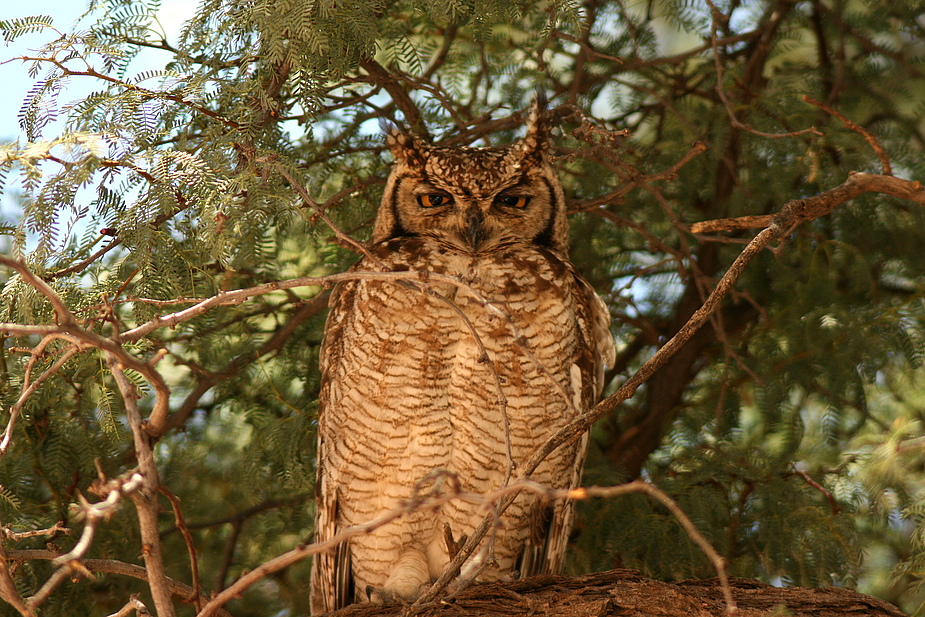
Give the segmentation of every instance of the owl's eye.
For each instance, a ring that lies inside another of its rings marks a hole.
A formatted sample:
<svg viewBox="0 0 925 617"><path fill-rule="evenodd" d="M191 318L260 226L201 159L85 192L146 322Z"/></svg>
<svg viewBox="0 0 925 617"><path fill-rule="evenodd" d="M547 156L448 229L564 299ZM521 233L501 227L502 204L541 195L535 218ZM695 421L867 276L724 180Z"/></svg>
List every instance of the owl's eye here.
<svg viewBox="0 0 925 617"><path fill-rule="evenodd" d="M521 209L525 208L529 201L529 196L508 194L510 195L500 195L495 198L495 202L500 205L508 208Z"/></svg>
<svg viewBox="0 0 925 617"><path fill-rule="evenodd" d="M430 208L449 205L453 199L449 196L441 193L431 193L418 196L418 200L420 205L425 208Z"/></svg>

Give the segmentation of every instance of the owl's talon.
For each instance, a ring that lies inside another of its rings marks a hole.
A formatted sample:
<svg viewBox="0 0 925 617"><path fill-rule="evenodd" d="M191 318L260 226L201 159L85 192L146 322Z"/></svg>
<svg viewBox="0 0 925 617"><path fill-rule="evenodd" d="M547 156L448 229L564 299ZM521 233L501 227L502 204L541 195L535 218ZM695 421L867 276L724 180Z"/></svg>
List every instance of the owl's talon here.
<svg viewBox="0 0 925 617"><path fill-rule="evenodd" d="M404 597L400 594L389 591L389 590L368 585L365 590L368 599L371 604L380 605L401 605L405 606L409 605L427 590L432 583L431 580L421 584L419 588L409 597Z"/></svg>
<svg viewBox="0 0 925 617"><path fill-rule="evenodd" d="M396 604L396 596L383 589L377 588L371 585L368 585L365 590L368 599L370 603L379 605Z"/></svg>

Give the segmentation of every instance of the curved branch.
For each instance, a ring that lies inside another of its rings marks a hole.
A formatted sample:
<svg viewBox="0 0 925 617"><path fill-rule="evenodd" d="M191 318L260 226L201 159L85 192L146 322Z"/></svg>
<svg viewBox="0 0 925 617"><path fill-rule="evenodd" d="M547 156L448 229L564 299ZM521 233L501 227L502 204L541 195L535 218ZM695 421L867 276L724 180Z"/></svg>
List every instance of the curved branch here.
<svg viewBox="0 0 925 617"><path fill-rule="evenodd" d="M28 363L25 372L23 386L19 397L10 409L10 417L6 428L0 440L0 458L6 453L12 442L12 435L22 409L28 399L47 378L57 373L65 363L79 352L79 348L75 346L69 348L44 372L34 381L30 383L31 375L34 365L38 358L44 351L45 346L56 336L52 334L45 336L41 342L33 349L33 354ZM3 330L3 324L0 324L0 330Z"/></svg>
<svg viewBox="0 0 925 617"><path fill-rule="evenodd" d="M116 560L100 559L80 559L79 564L91 572L96 572L123 575L147 582L149 578L145 567ZM16 561L41 560L54 560L60 556L55 551L42 549L25 549L23 550L6 550L6 559ZM194 588L174 579L168 578L167 582L170 592L186 601L191 601L194 597ZM230 613L220 608L215 611L220 617L232 617ZM199 595L199 601L203 603L207 602L209 598Z"/></svg>

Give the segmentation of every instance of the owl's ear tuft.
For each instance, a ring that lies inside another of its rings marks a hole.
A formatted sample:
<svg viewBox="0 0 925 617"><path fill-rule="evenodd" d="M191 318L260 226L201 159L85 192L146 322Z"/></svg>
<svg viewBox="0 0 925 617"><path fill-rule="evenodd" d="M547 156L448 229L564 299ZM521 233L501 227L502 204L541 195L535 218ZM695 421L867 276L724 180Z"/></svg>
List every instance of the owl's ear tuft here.
<svg viewBox="0 0 925 617"><path fill-rule="evenodd" d="M395 125L389 125L383 124L383 129L386 134L386 143L396 162L403 162L411 164L423 164L425 158L424 154L428 146L421 138L408 130Z"/></svg>
<svg viewBox="0 0 925 617"><path fill-rule="evenodd" d="M545 93L538 91L528 112L526 133L518 145L523 158L545 159L549 149L550 133L549 119L546 108L547 104Z"/></svg>

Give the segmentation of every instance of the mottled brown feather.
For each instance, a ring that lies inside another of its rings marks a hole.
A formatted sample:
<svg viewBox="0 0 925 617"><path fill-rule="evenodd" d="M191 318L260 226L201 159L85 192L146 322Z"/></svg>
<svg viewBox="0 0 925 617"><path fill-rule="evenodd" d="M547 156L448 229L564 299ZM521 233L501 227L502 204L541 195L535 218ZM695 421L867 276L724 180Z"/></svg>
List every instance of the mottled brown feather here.
<svg viewBox="0 0 925 617"><path fill-rule="evenodd" d="M369 250L391 271L427 271L455 277L460 283L424 286L362 279L341 284L333 292L321 358L316 539L324 541L351 525L368 522L411 497L414 484L437 469L455 474L464 493L483 496L501 488L508 470L505 418L509 424L512 459L518 467L555 431L595 403L601 393L604 366L615 358L609 315L602 302L569 262L566 212L563 192L549 163L541 114L537 112L524 140L502 149L436 148L407 133L394 133L389 140L396 162L385 190ZM367 599L366 588L376 590L374 596L412 598L449 560L446 537L470 536L485 514L477 499L454 499L437 508L414 512L350 541L345 550L315 556L310 599L315 614ZM492 534L494 561L480 570L472 559L462 574L478 571L480 581L561 570L574 507L570 502L548 502L525 492L511 505ZM553 489L579 486L588 436L551 454L532 475L532 479ZM426 207L428 194L446 196L440 207ZM358 272L379 269L365 258L352 269ZM518 197L526 197L523 208L511 209ZM499 381L508 405L499 404ZM489 355L483 362L479 341Z"/></svg>

